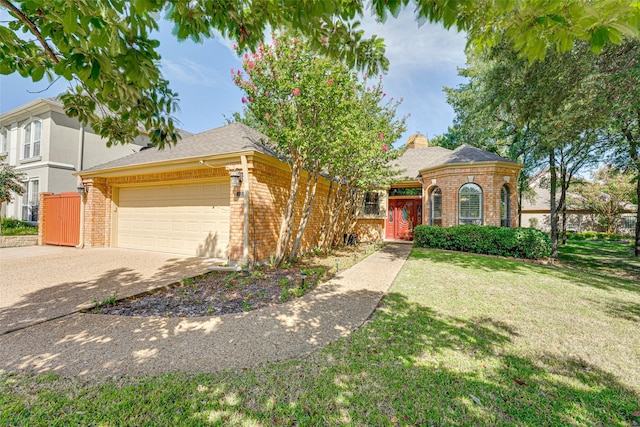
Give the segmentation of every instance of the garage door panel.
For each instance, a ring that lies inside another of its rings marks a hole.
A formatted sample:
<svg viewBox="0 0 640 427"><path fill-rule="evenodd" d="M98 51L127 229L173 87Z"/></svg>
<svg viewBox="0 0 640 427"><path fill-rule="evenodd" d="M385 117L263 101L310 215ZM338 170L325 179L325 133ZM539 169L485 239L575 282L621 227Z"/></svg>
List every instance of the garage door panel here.
<svg viewBox="0 0 640 427"><path fill-rule="evenodd" d="M230 211L229 183L211 183L186 185L133 188L121 188L119 194L117 237L118 246L124 248L141 249L197 256L228 258L228 252Z"/></svg>

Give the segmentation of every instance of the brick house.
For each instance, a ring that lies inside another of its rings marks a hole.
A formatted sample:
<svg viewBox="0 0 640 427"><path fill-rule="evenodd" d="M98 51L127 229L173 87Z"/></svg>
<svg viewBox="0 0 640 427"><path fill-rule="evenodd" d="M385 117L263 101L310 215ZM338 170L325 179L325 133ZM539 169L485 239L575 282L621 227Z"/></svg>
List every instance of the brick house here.
<svg viewBox="0 0 640 427"><path fill-rule="evenodd" d="M408 139L405 153L397 160L398 181L389 187L366 195L363 214L355 230L361 236L392 240L413 240L413 226L423 224L446 226L469 224L517 227L517 179L522 165L492 153L467 145L451 150L441 147L430 147L426 137L417 133ZM379 200L381 207L377 212L367 208L367 201Z"/></svg>
<svg viewBox="0 0 640 427"><path fill-rule="evenodd" d="M175 146L161 151L149 149L82 171L78 174L88 189L83 200L81 243L88 247L105 246L158 251L215 258L235 263L267 260L274 253L279 229L287 199L291 174L289 165L279 160L265 144L266 136L240 123L235 123L185 138ZM414 138L397 166L405 177L387 189L367 193L362 213L355 228L360 240L411 239L414 225L427 222L444 226L466 223L514 226L515 222L516 180L520 165L490 153L467 146L454 150L425 146L426 139ZM316 202L302 242L302 251L316 247L325 207ZM316 201L325 199L330 183L322 178L317 185ZM303 202L301 194L296 212L300 213Z"/></svg>

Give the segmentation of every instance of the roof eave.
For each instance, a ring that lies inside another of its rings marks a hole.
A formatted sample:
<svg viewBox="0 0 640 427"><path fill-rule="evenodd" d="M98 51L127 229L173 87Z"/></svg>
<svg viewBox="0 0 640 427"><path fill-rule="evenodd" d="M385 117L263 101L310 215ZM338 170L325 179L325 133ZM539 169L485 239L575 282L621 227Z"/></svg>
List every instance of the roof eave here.
<svg viewBox="0 0 640 427"><path fill-rule="evenodd" d="M443 164L431 167L425 168L418 171L422 176L425 172L429 172L441 169L446 169L460 167L475 167L498 166L502 166L512 168L522 169L523 165L518 163L506 161L481 161L477 162L467 162L453 163Z"/></svg>
<svg viewBox="0 0 640 427"><path fill-rule="evenodd" d="M143 174L160 172L164 172L177 169L188 169L194 167L223 166L232 161L239 161L240 156L245 155L263 154L256 150L244 150L242 151L203 156L197 156L138 164L120 166L95 170L89 170L77 172L73 174L82 178L109 177L125 176L138 173ZM201 161L208 165L204 165Z"/></svg>

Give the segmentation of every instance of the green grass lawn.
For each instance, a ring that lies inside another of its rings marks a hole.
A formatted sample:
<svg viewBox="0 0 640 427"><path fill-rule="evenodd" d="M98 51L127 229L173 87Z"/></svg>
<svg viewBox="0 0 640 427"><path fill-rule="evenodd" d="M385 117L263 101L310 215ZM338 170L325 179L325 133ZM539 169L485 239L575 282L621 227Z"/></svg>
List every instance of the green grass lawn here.
<svg viewBox="0 0 640 427"><path fill-rule="evenodd" d="M595 261L576 269L431 250L414 250L389 293L371 319L351 336L303 359L226 372L196 375L175 374L135 378L77 378L48 374L44 375L0 373L0 425L248 425L364 425L379 426L448 425L631 426L640 421L640 371L640 285L637 280L626 280L589 269Z"/></svg>

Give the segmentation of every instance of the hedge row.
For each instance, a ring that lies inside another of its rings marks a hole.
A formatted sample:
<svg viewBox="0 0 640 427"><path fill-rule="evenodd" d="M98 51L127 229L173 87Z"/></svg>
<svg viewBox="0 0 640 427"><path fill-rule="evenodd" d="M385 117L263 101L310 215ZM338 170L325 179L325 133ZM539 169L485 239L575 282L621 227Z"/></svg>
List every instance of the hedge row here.
<svg viewBox="0 0 640 427"><path fill-rule="evenodd" d="M549 236L545 233L538 230L526 228L510 228L490 226L477 226L471 225L444 227L420 225L414 228L414 247L441 249L520 258L535 259L548 258L551 253L551 244Z"/></svg>

